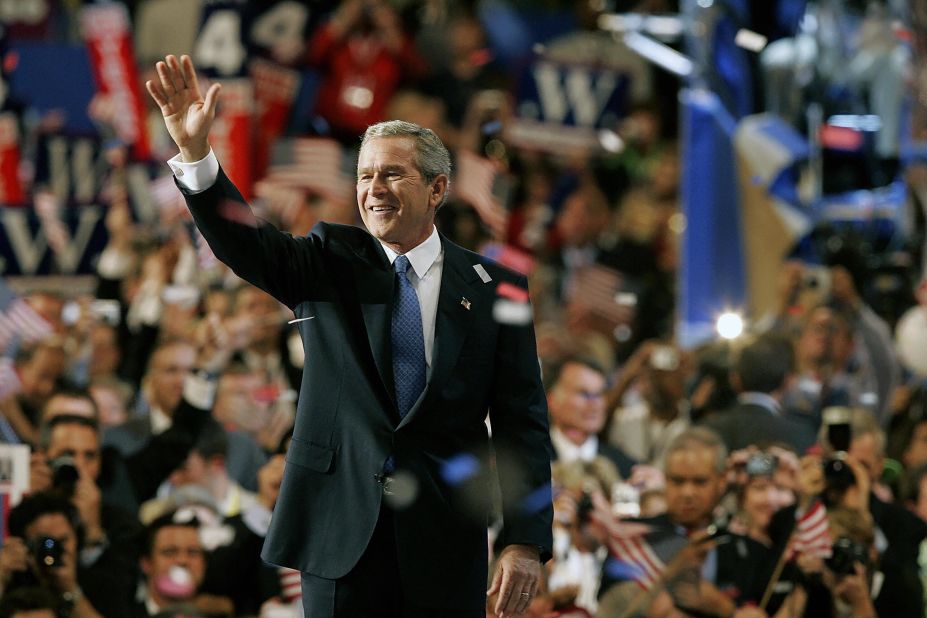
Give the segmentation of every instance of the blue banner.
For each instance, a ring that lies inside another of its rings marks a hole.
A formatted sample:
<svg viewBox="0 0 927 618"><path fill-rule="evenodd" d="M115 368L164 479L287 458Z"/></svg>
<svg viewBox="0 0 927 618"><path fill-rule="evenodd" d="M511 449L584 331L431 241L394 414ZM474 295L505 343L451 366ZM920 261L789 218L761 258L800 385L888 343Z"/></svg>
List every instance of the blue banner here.
<svg viewBox="0 0 927 618"><path fill-rule="evenodd" d="M715 337L715 322L720 314L729 310L743 311L746 306L746 280L736 161L733 143L734 121L715 94L702 90L688 90L683 92L683 169L681 189L682 205L686 220L683 242L678 293L678 341L682 347L692 347Z"/></svg>

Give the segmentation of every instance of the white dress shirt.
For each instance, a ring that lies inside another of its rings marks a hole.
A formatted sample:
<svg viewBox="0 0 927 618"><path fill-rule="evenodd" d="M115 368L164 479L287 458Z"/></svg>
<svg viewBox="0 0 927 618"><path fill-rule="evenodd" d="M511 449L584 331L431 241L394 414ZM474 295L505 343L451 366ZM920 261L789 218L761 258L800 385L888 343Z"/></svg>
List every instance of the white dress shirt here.
<svg viewBox="0 0 927 618"><path fill-rule="evenodd" d="M559 461L567 462L580 461L586 462L590 462L594 460L598 453L599 444L597 435L591 435L580 445L576 445L565 436L558 427L555 426L550 429L551 440Z"/></svg>
<svg viewBox="0 0 927 618"><path fill-rule="evenodd" d="M431 235L422 243L406 253L412 267L407 275L418 297L421 309L425 356L427 368L427 379L431 376L436 317L440 286L443 269L443 248L437 230L433 226ZM201 161L189 163L182 161L180 153L167 162L179 184L192 193L199 193L211 187L215 182L218 175L219 163L212 149ZM381 243L391 265L399 255L385 244Z"/></svg>

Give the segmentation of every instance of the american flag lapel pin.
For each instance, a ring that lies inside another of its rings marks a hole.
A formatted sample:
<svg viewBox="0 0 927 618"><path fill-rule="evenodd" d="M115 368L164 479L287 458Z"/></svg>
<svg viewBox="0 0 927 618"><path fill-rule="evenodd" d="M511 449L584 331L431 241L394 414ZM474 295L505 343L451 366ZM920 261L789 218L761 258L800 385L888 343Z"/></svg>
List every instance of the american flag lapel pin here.
<svg viewBox="0 0 927 618"><path fill-rule="evenodd" d="M460 303L466 310L470 310L471 304L471 303L467 298L463 297L462 298Z"/></svg>

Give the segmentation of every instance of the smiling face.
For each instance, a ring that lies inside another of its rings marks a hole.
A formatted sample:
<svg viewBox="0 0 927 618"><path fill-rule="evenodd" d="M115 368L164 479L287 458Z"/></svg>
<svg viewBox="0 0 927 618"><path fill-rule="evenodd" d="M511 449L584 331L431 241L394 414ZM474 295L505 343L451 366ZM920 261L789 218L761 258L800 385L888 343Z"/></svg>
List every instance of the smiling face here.
<svg viewBox="0 0 927 618"><path fill-rule="evenodd" d="M372 139L361 147L358 163L357 201L364 224L370 233L399 253L403 254L425 241L431 234L436 210L447 188L448 177L440 174L430 183L426 181L416 163L417 153L414 139L410 137L381 137Z"/></svg>

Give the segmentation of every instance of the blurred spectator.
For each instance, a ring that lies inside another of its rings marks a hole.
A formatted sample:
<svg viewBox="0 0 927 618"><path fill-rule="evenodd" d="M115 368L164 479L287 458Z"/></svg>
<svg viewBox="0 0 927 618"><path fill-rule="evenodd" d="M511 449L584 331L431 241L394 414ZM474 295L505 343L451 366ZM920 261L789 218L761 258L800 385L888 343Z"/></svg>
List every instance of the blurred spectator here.
<svg viewBox="0 0 927 618"><path fill-rule="evenodd" d="M110 377L99 377L92 380L89 386L89 391L94 400L99 411L100 426L104 429L121 425L128 420L128 410L133 394L132 388L116 378Z"/></svg>
<svg viewBox="0 0 927 618"><path fill-rule="evenodd" d="M294 608L301 602L300 575L298 571L264 563L260 556L263 543L277 499L285 467L285 455L278 453L271 457L258 473L258 492L255 501L243 507L238 515L224 519L224 523L234 531L230 542L215 548L210 554L203 590L231 598L235 606L237 615L253 613L269 599L275 599L280 604Z"/></svg>
<svg viewBox="0 0 927 618"><path fill-rule="evenodd" d="M699 422L703 417L707 417L730 407L736 402L736 394L730 382L733 352L732 347L728 342L722 341L712 343L696 352L697 360L694 374L688 382L689 415L692 422Z"/></svg>
<svg viewBox="0 0 927 618"><path fill-rule="evenodd" d="M814 365L827 368L828 380L837 373L837 386L851 389L847 395L852 405L861 405L876 410L882 423L888 424L892 391L900 383L900 366L893 348L889 326L864 301L859 291L867 276L865 257L848 248L841 248L826 257L828 267L813 267L796 261L784 262L777 284L778 304L773 315L764 317L759 326L759 330L772 329L790 337L804 321L806 341L799 343L799 356L809 370ZM824 304L833 310L832 315L820 310L816 316L811 309ZM833 315L837 315L848 326L848 330L839 331L840 324L833 324ZM821 392L810 382L807 390L821 401ZM846 242L835 236L834 246L845 247ZM825 399L829 386L823 384Z"/></svg>
<svg viewBox="0 0 927 618"><path fill-rule="evenodd" d="M577 460L571 462L557 461L552 464L552 480L557 494L554 504L555 511L553 561L548 566L548 591L553 594L564 588L575 589L572 604L592 612L596 611L599 576L607 553L592 517L592 512L597 509L607 514L611 512L609 501L613 488L621 480L613 463L604 457L597 457L589 462Z"/></svg>
<svg viewBox="0 0 927 618"><path fill-rule="evenodd" d="M81 528L78 512L64 498L46 492L33 494L27 497L9 513L9 535L0 551L0 594L4 595L19 588L38 585L59 597L63 603L70 606L69 615L75 618L95 618L102 615L84 594L82 588L86 584L86 573L79 567L80 535Z"/></svg>
<svg viewBox="0 0 927 618"><path fill-rule="evenodd" d="M67 356L63 346L59 341L53 339L22 347L17 353L14 362L22 387L17 397L19 405L29 424L25 431L29 433L19 435L24 441L31 442L35 440L35 430L39 421L39 412L56 388L66 368Z"/></svg>
<svg viewBox="0 0 927 618"><path fill-rule="evenodd" d="M809 582L809 595L806 615L863 618L874 618L879 615L915 616L920 614L906 613L894 613L884 614L874 606L871 595L878 594L879 585L876 581L876 536L871 517L865 511L844 507L839 507L828 512L827 518L830 534L834 541L833 555L826 559L811 555L800 555L796 561Z"/></svg>
<svg viewBox="0 0 927 618"><path fill-rule="evenodd" d="M453 13L448 22L441 27L439 39L434 41L436 49L427 56L432 65L433 73L428 79L425 86L445 102L448 120L455 128L463 126L471 103L481 92L490 91L504 92L510 80L501 67L486 39L486 33L478 18L462 6L452 7ZM490 119L481 119L484 123Z"/></svg>
<svg viewBox="0 0 927 618"><path fill-rule="evenodd" d="M263 377L265 386L281 395L290 389L298 391L301 380L303 358L293 358L288 343L290 331L283 328L286 320L283 306L267 293L252 286L246 285L238 289L234 297L233 312L228 328L238 351L232 358L241 362L252 371L257 372Z"/></svg>
<svg viewBox="0 0 927 618"><path fill-rule="evenodd" d="M202 432L183 464L176 469L159 489L157 498L142 504L139 514L144 521L154 519L146 513L163 511L162 504L171 497L174 492L186 487L196 487L206 492L217 507L219 515L224 518L236 516L256 502L256 495L244 489L236 482L230 478L226 465L229 442L225 430L217 425L213 424Z"/></svg>
<svg viewBox="0 0 927 618"><path fill-rule="evenodd" d="M277 394L265 386L261 376L234 363L223 374L219 381L213 416L225 430L228 443L226 458L226 467L231 478L250 491L257 489L257 471L266 461L269 453L276 452L284 436L293 426L292 402L286 401L279 406L275 405L277 400L270 400Z"/></svg>
<svg viewBox="0 0 927 618"><path fill-rule="evenodd" d="M724 616L733 614L737 607L750 601L758 604L766 581L761 575L766 559L766 548L748 538L737 536L727 542L715 544L708 541L709 527L714 521L714 512L726 490L726 468L727 450L717 434L705 428L697 427L686 430L672 442L666 453L665 466L667 511L664 515L640 520L651 528L654 538L677 537L690 540L682 550L674 553L664 572L665 591L655 590L650 609L675 606L688 613ZM602 592L624 578L606 569L603 577ZM638 607L647 607L636 600L632 604Z"/></svg>
<svg viewBox="0 0 927 618"><path fill-rule="evenodd" d="M732 454L729 460L729 478L735 493L736 509L728 528L770 547L772 543L769 527L775 512L796 503L796 488L799 463L796 455L791 451L778 447L771 447L764 451L752 447Z"/></svg>
<svg viewBox="0 0 927 618"><path fill-rule="evenodd" d="M338 8L327 23L322 25L310 39L307 57L308 62L323 71L323 82L319 90L316 112L327 121L334 137L353 144L368 126L382 120L385 107L404 77L424 74L425 66L405 32L399 15L391 4L382 0L346 0Z"/></svg>
<svg viewBox="0 0 927 618"><path fill-rule="evenodd" d="M198 364L202 367L216 362L216 358L227 359L230 352L229 348L204 350L203 358L198 359L198 351L191 342L179 340L168 340L158 344L154 351L142 385L142 404L148 407L145 415L132 418L124 424L107 430L104 437L104 444L116 447L125 455L131 455L145 446L153 437L163 433L171 427L184 399L184 395L195 397L192 386L193 370ZM210 408L215 386L209 389ZM211 372L207 368L201 376L208 377Z"/></svg>
<svg viewBox="0 0 927 618"><path fill-rule="evenodd" d="M557 374L548 384L548 404L551 420L551 438L554 448L554 459L562 461L591 461L599 454L610 460L626 479L630 474L634 461L617 448L607 443L600 435L606 420L605 396L606 378L602 369L593 361L574 356L563 362Z"/></svg>
<svg viewBox="0 0 927 618"><path fill-rule="evenodd" d="M79 557L84 591L95 607L105 615L120 615L126 613L135 591L140 528L134 513L103 502L101 490L97 483L100 476L102 461L97 423L91 418L61 414L55 416L42 426L39 445L41 459L34 459L32 491L53 491L69 501L76 508L79 518L82 541ZM65 398L58 394L49 404L54 405L56 398ZM47 471L36 469L47 466Z"/></svg>
<svg viewBox="0 0 927 618"><path fill-rule="evenodd" d="M876 531L875 546L879 554L878 566L884 577L884 581L874 601L879 615L921 615L924 610L923 587L917 575L918 553L921 542L927 537L927 524L899 504L888 501L873 491L877 486L881 476L884 462L885 435L873 413L864 409L852 408L850 420L851 441L848 453L859 464L867 484L860 488L858 481L854 483L861 495L856 507L870 512ZM826 428L822 426L821 441L825 456L832 455L833 450L829 443Z"/></svg>
<svg viewBox="0 0 927 618"><path fill-rule="evenodd" d="M62 615L61 602L52 592L40 587L24 587L12 591L0 597L0 618L58 618Z"/></svg>
<svg viewBox="0 0 927 618"><path fill-rule="evenodd" d="M618 379L608 394L608 403L614 405L608 436L610 442L635 459L662 468L666 447L690 425L684 397L683 364L680 351L672 346L653 341L642 343L624 366ZM635 386L637 397L626 402L626 393Z"/></svg>
<svg viewBox="0 0 927 618"><path fill-rule="evenodd" d="M211 404L215 387L209 381L191 377L190 398L196 400L195 404L184 398L178 409L173 426L147 442L132 454L125 455L115 447L103 445L100 456L98 483L103 495L103 501L136 513L139 503L154 495L159 485L184 459L210 417L207 411ZM75 416L90 420L95 426L99 426L99 412L92 397L85 391L74 389L57 392L47 403L43 412L43 423L49 425L59 416ZM47 459L42 453L35 453L32 459L33 485L49 482L50 476Z"/></svg>
<svg viewBox="0 0 927 618"><path fill-rule="evenodd" d="M731 377L731 382L739 393L737 405L704 421L705 425L718 432L730 450L741 450L753 444L776 442L784 443L801 453L815 442L815 432L811 427L795 421L788 417L782 407L781 400L794 369L794 355L790 341L776 335L762 335L745 346L738 355Z"/></svg>
<svg viewBox="0 0 927 618"><path fill-rule="evenodd" d="M88 371L88 378L92 381L97 381L103 379L116 379L121 359L121 352L118 339L118 333L115 327L107 323L97 322L91 328L89 338L91 349L91 354Z"/></svg>
<svg viewBox="0 0 927 618"><path fill-rule="evenodd" d="M144 575L144 586L130 616L134 618L154 616L161 612L182 610L187 616L233 616L233 609L230 599L198 594L205 576L206 566L206 554L199 536L200 524L193 509L182 509L164 515L153 521L147 526L146 537L141 559L141 569Z"/></svg>

